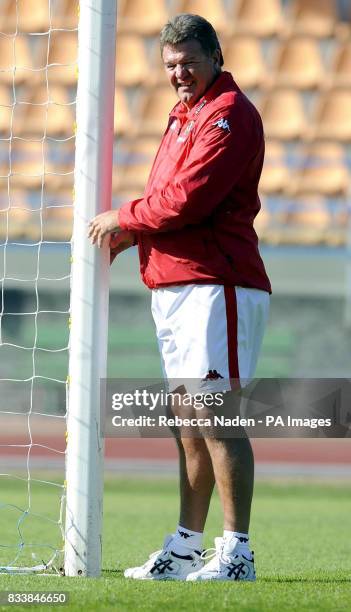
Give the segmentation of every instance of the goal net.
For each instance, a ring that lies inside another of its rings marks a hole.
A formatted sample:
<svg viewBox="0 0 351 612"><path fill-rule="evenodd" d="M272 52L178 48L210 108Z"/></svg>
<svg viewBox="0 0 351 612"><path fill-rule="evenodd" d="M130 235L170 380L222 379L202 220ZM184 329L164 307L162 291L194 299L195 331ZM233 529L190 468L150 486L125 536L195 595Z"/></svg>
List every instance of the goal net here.
<svg viewBox="0 0 351 612"><path fill-rule="evenodd" d="M104 42L104 28L116 21L115 0L81 0L2 0L0 17L0 446L0 572L64 572L65 558L70 575L98 575L101 563L101 551L96 552L100 531L102 500L91 501L93 483L97 493L101 488L101 442L97 451L89 437L80 431L98 419L98 380L103 373L106 336L102 331L101 348L97 347L93 331L94 317L106 313L107 287L107 253L97 254L86 243L86 222L110 202L108 165L101 185L99 161L102 146L109 147L100 123L91 119L102 110L88 98L100 93L89 85L93 69L96 87L100 87L107 70L92 64L96 44L109 44L109 35ZM77 97L78 19L81 12L79 38L87 69L81 79L81 102ZM83 384L83 369L94 367L94 358L102 360L94 375ZM104 288L94 279L100 265ZM78 414L84 400L86 412L82 420ZM91 43L94 18L97 43ZM75 210L74 237L71 241L73 210ZM83 333L88 344L82 355ZM114 70L114 53L107 67ZM80 282L83 278L86 286L82 297ZM90 294L101 291L97 301ZM76 106L80 119L76 129ZM89 190L89 204L84 203ZM107 129L111 127L107 113ZM92 538L89 529L97 533Z"/></svg>

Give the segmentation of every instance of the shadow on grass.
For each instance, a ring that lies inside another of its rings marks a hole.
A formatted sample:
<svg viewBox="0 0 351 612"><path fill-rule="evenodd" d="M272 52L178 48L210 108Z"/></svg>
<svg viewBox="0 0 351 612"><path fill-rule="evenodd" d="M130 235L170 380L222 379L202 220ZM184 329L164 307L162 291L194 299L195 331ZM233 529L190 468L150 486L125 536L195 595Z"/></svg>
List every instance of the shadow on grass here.
<svg viewBox="0 0 351 612"><path fill-rule="evenodd" d="M290 577L263 577L258 579L257 583L278 583L285 584L289 583L332 584L342 584L351 583L351 578L346 577L342 578L322 577L302 577L292 576ZM111 576L119 577L123 575L124 570L120 569L104 569L103 573L106 577Z"/></svg>

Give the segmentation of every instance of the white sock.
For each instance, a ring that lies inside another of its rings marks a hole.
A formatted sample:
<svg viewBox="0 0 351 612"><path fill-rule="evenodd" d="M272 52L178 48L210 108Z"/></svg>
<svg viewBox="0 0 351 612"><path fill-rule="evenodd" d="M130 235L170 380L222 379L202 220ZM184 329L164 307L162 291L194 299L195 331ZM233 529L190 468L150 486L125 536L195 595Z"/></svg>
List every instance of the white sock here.
<svg viewBox="0 0 351 612"><path fill-rule="evenodd" d="M249 544L249 536L247 533L243 533L234 531L224 530L223 533L224 548L222 549L228 554L232 554L234 550L245 555L249 559L253 558L252 557Z"/></svg>
<svg viewBox="0 0 351 612"><path fill-rule="evenodd" d="M201 552L203 548L202 546L203 534L202 532L193 531L182 526L178 525L174 536L171 545L171 550L177 554L184 556L195 550Z"/></svg>

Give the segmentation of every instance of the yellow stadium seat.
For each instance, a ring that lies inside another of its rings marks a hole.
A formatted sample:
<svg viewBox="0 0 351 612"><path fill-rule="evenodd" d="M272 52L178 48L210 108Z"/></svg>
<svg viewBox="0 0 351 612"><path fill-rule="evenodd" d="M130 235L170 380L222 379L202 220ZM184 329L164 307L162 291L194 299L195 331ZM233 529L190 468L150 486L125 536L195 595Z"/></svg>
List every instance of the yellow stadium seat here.
<svg viewBox="0 0 351 612"><path fill-rule="evenodd" d="M261 192L266 193L278 193L284 191L285 188L289 181L289 171L284 158L284 147L281 142L268 140L266 143L266 148L265 159L259 187Z"/></svg>
<svg viewBox="0 0 351 612"><path fill-rule="evenodd" d="M143 196L144 189L137 191L134 189L123 190L118 188L113 194L113 201L112 208L120 208L124 204L132 200L138 199Z"/></svg>
<svg viewBox="0 0 351 612"><path fill-rule="evenodd" d="M317 87L322 84L325 77L323 65L320 54L318 44L313 38L305 36L298 36L290 39L281 45L278 51L274 67L274 84L280 86L295 87L301 89Z"/></svg>
<svg viewBox="0 0 351 612"><path fill-rule="evenodd" d="M60 4L63 5L61 14L60 15L60 27L65 28L73 29L78 27L79 11L79 0L60 0Z"/></svg>
<svg viewBox="0 0 351 612"><path fill-rule="evenodd" d="M63 85L75 85L77 80L78 39L76 32L63 32L52 32L50 38L48 61L48 73L49 87L53 83L59 83ZM47 62L47 44L43 44L42 53L43 55L41 65L45 66Z"/></svg>
<svg viewBox="0 0 351 612"><path fill-rule="evenodd" d="M224 50L224 68L233 74L234 78L240 87L244 88L252 88L260 85L266 80L266 69L262 55L259 41L253 37L247 36L234 36L228 43Z"/></svg>
<svg viewBox="0 0 351 612"><path fill-rule="evenodd" d="M280 0L240 0L235 4L234 21L234 27L236 32L241 32L263 37L273 35L279 33L284 26L284 22L282 12Z"/></svg>
<svg viewBox="0 0 351 612"><path fill-rule="evenodd" d="M313 136L320 139L340 140L346 142L350 141L351 137L351 91L347 90L336 90L325 93L318 102L314 125L311 131Z"/></svg>
<svg viewBox="0 0 351 612"><path fill-rule="evenodd" d="M27 37L23 35L18 35L15 37L0 37L0 81L4 83L17 86L28 80L33 81L35 77L34 67L31 55L29 43Z"/></svg>
<svg viewBox="0 0 351 612"><path fill-rule="evenodd" d="M306 128L306 123L303 105L300 95L294 89L279 89L268 94L262 104L262 115L265 132L269 138L287 140L299 138L305 134Z"/></svg>
<svg viewBox="0 0 351 612"><path fill-rule="evenodd" d="M27 138L41 138L45 135L54 137L61 136L71 136L74 131L74 121L75 105L70 103L66 89L61 87L56 86L50 88L49 94L45 87L41 87L29 93L28 104L19 104L16 110L18 113L18 123L16 118L16 123L18 131L16 135L24 136Z"/></svg>
<svg viewBox="0 0 351 612"><path fill-rule="evenodd" d="M271 221L270 213L268 208L266 205L266 199L262 196L260 197L261 205L261 209L254 221L254 228L260 240L264 242L266 241L266 233Z"/></svg>
<svg viewBox="0 0 351 612"><path fill-rule="evenodd" d="M349 40L337 47L333 60L332 65L332 81L335 86L347 87L351 88L351 41Z"/></svg>
<svg viewBox="0 0 351 612"><path fill-rule="evenodd" d="M138 33L148 35L158 34L161 29L168 19L168 13L165 0L154 0L146 5L144 0L119 0L118 5L118 18L117 22L120 32L133 33Z"/></svg>
<svg viewBox="0 0 351 612"><path fill-rule="evenodd" d="M128 145L125 151L126 156L124 164L114 166L114 191L118 189L124 191L136 189L142 192L144 191L149 175L159 144L159 140L150 138L139 138Z"/></svg>
<svg viewBox="0 0 351 612"><path fill-rule="evenodd" d="M73 138L66 141L59 142L55 141L46 143L47 147L45 157L45 188L50 191L68 191L73 189L74 179L74 166L75 142Z"/></svg>
<svg viewBox="0 0 351 612"><path fill-rule="evenodd" d="M328 228L330 224L330 216L327 204L324 198L317 195L296 199L290 212L288 221L292 235L289 236L289 242L297 242L298 244L311 245L321 244L325 241ZM288 231L285 236L285 240L288 241Z"/></svg>
<svg viewBox="0 0 351 612"><path fill-rule="evenodd" d="M140 106L140 111L136 114L139 118L138 132L142 135L147 136L161 136L164 132L167 126L168 120L168 115L177 102L177 98L170 86L165 86L161 87L155 88L145 92L144 97L141 101Z"/></svg>
<svg viewBox="0 0 351 612"><path fill-rule="evenodd" d="M228 29L229 22L224 5L223 0L212 0L209 2L203 2L203 0L181 0L178 6L178 13L188 13L198 15L200 15L209 21L218 33L225 33Z"/></svg>
<svg viewBox="0 0 351 612"><path fill-rule="evenodd" d="M265 213L268 218L264 230L264 238L265 242L275 245L280 244L285 242L285 234L287 230L287 225L290 203L283 198L273 198L267 197L263 199L263 208L266 212ZM257 217L256 216L255 227L257 222Z"/></svg>
<svg viewBox="0 0 351 612"><path fill-rule="evenodd" d="M1 7L2 18L0 23L1 27L1 31L11 32L15 32L17 28L18 32L44 32L49 30L50 26L50 20L49 11L50 3L46 0L18 0L14 2L13 0L5 0L5 6ZM52 27L54 27L54 16L52 13Z"/></svg>
<svg viewBox="0 0 351 612"><path fill-rule="evenodd" d="M125 86L133 86L141 84L142 82L150 79L150 71L149 64L145 50L142 37L133 35L122 35L117 38L116 69L116 80L118 84Z"/></svg>
<svg viewBox="0 0 351 612"><path fill-rule="evenodd" d="M291 182L290 191L300 194L321 194L326 196L341 195L347 195L350 185L349 175L342 146L335 143L315 143L307 148L302 157L302 166L296 173L296 175Z"/></svg>
<svg viewBox="0 0 351 612"><path fill-rule="evenodd" d="M293 31L296 33L301 33L319 37L326 37L332 35L337 21L337 4L335 0L293 0L291 7L291 16Z"/></svg>
<svg viewBox="0 0 351 612"><path fill-rule="evenodd" d="M115 93L114 112L114 128L115 134L120 135L126 134L131 136L135 129L134 123L133 123L130 111L128 99L125 90L121 87L116 87Z"/></svg>
<svg viewBox="0 0 351 612"><path fill-rule="evenodd" d="M11 159L11 172L15 175L12 179L18 188L29 189L39 189L44 179L45 161L45 145L39 141L25 141L17 139L12 142Z"/></svg>
<svg viewBox="0 0 351 612"><path fill-rule="evenodd" d="M12 199L10 208L6 213L1 211L0 218L0 238L4 239L8 238L11 241L22 241L27 238L28 228L32 221L31 216L32 214L29 208L24 208L28 205L25 198L25 194L23 194L23 199L17 201L16 203L14 192L10 194Z"/></svg>
<svg viewBox="0 0 351 612"><path fill-rule="evenodd" d="M54 241L68 241L72 238L73 224L73 209L72 190L67 191L57 191L57 199L54 205L50 205L45 207L44 226L43 228L44 232L43 240Z"/></svg>
<svg viewBox="0 0 351 612"><path fill-rule="evenodd" d="M12 88L0 84L0 134L2 138L9 138L11 133L11 125L13 126L14 122L12 108L12 106L14 103Z"/></svg>
<svg viewBox="0 0 351 612"><path fill-rule="evenodd" d="M329 210L331 218L331 222L327 230L325 242L330 246L345 246L347 243L349 221L348 206L348 198L338 198L329 202Z"/></svg>
<svg viewBox="0 0 351 612"><path fill-rule="evenodd" d="M9 176L10 170L10 158L11 146L12 144L10 140L2 140L0 137L0 177L6 177ZM3 178L1 179L3 182ZM1 192L1 186L0 189Z"/></svg>

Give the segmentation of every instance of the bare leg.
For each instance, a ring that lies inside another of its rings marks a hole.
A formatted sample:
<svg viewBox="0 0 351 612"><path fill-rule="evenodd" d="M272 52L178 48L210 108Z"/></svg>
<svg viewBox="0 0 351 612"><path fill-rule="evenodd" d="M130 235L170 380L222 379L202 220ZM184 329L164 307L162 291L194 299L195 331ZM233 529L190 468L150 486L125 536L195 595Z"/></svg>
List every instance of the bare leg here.
<svg viewBox="0 0 351 612"><path fill-rule="evenodd" d="M181 440L177 438L177 443L179 452L180 470L180 513L179 524L194 531L203 532L208 512L211 497L214 485L214 476L211 458L204 440L201 438L184 438Z"/></svg>
<svg viewBox="0 0 351 612"><path fill-rule="evenodd" d="M254 458L250 442L243 427L236 427L233 431L213 428L211 436L206 436L205 441L211 457L213 468L224 515L224 529L248 534L254 481ZM235 392L229 392L223 397L224 403L220 410L221 414L226 418L240 417L240 409L241 397ZM237 437L224 437L226 433ZM215 409L217 414L219 409Z"/></svg>
<svg viewBox="0 0 351 612"><path fill-rule="evenodd" d="M203 532L215 481L211 458L206 443L198 432L184 428L173 428L172 431L176 438L179 454L180 486L180 510L179 525L194 531ZM185 393L185 387L180 387L176 392L178 396L172 407L168 406L168 417L176 415L184 418L197 416L192 406L184 405L179 397Z"/></svg>
<svg viewBox="0 0 351 612"><path fill-rule="evenodd" d="M224 438L214 430L210 436L205 434L205 438L190 437L188 432L188 437L182 435L181 439L177 439L180 461L180 491L181 495L180 524L195 531L203 531L207 515L214 484L216 482L221 500L224 516L224 529L247 533L249 526L254 479L254 460L251 445L244 428L236 430L237 438ZM232 417L240 413L240 399L234 394L228 393L225 398L225 404L222 410L225 416ZM180 405L173 407L173 412L184 418L191 416L196 416L191 407ZM207 415L203 411L201 417L213 415L210 411Z"/></svg>
<svg viewBox="0 0 351 612"><path fill-rule="evenodd" d="M246 533L248 533L254 480L254 463L252 450L250 442L248 438L236 438L220 439L206 438L206 442L212 461L217 485L223 509L224 517L224 529Z"/></svg>

